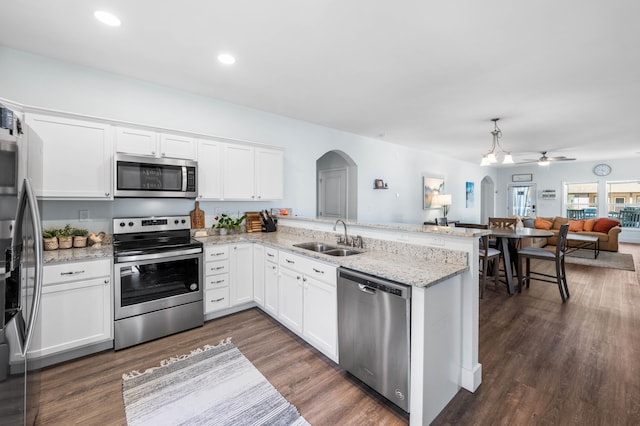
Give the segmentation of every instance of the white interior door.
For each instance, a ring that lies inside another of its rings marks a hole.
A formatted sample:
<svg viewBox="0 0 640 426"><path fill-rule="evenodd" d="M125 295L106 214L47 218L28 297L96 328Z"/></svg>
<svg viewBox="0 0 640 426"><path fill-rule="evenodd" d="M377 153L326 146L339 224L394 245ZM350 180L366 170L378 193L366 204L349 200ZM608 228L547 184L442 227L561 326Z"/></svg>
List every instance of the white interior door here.
<svg viewBox="0 0 640 426"><path fill-rule="evenodd" d="M319 172L319 209L318 216L332 218L347 218L347 171L345 167L344 169L324 170Z"/></svg>

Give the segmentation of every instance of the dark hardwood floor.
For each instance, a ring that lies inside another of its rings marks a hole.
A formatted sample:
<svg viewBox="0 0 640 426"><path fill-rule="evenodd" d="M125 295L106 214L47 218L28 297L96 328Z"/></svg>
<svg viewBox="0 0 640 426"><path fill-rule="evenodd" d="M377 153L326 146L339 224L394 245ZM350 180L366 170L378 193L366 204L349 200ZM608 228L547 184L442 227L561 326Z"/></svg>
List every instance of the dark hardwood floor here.
<svg viewBox="0 0 640 426"><path fill-rule="evenodd" d="M640 285L638 272L568 265L567 270L571 299L562 305L557 288L551 284L533 281L530 289L510 297L502 287L495 292L489 283L484 299L480 300L480 336L479 359L483 366L483 383L474 394L462 389L433 423L438 425L465 424L640 425ZM382 425L407 424L407 418L342 371L333 363L259 310L253 309L206 323L204 327L116 352L109 351L44 369L39 425L126 425L121 390L121 373L156 366L161 360L206 344L214 344L229 336L243 353L312 425L354 424L359 425ZM636 271L640 271L640 245L621 244L620 251L634 254Z"/></svg>

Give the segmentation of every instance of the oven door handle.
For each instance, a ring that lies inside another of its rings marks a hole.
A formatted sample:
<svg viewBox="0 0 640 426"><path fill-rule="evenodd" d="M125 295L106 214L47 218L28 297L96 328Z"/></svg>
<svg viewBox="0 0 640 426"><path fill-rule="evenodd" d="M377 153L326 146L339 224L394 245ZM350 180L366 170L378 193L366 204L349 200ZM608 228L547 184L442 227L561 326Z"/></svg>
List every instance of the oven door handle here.
<svg viewBox="0 0 640 426"><path fill-rule="evenodd" d="M167 252L160 253L148 254L129 256L116 256L115 263L137 262L138 261L159 259L170 258L178 256L194 254L198 254L202 253L202 248L193 248L191 249L179 250Z"/></svg>

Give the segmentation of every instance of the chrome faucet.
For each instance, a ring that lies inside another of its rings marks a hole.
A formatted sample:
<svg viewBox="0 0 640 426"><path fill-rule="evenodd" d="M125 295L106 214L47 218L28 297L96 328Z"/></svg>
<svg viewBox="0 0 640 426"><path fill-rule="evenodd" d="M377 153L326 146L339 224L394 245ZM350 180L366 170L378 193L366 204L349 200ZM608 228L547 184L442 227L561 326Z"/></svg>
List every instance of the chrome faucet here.
<svg viewBox="0 0 640 426"><path fill-rule="evenodd" d="M333 229L335 232L339 222L343 222L342 223L344 227L344 239L341 237L339 237L338 242L338 244L342 244L349 245L349 239L347 231L347 226L343 219L338 219L335 223Z"/></svg>

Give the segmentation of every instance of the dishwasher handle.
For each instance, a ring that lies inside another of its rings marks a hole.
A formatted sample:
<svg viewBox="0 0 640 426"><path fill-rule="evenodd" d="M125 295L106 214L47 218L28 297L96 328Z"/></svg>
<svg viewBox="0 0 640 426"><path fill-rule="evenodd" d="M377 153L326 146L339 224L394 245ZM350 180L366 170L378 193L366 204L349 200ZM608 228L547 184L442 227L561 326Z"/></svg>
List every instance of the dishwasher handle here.
<svg viewBox="0 0 640 426"><path fill-rule="evenodd" d="M372 288L362 284L358 284L360 291L371 295L375 295L376 294L376 290Z"/></svg>

